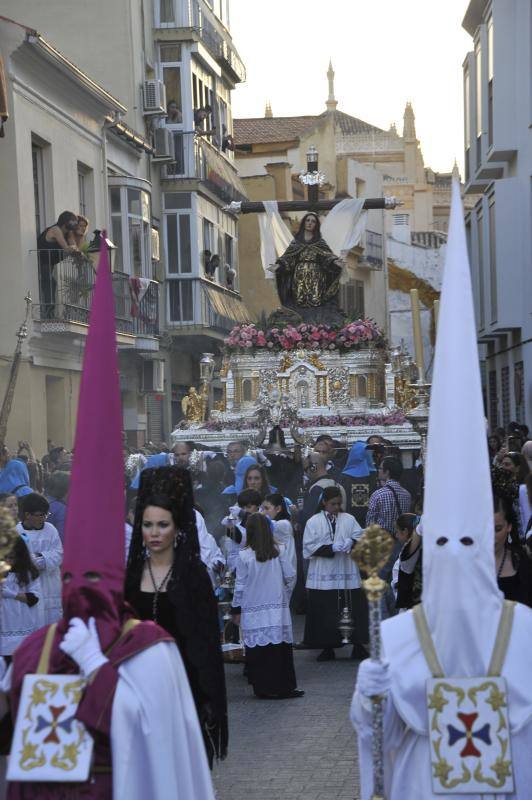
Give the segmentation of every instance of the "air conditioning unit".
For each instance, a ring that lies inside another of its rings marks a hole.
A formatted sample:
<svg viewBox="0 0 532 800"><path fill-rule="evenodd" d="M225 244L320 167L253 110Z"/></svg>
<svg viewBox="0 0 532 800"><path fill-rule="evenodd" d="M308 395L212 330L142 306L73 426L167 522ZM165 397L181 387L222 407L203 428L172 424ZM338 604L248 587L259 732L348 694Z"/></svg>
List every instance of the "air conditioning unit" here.
<svg viewBox="0 0 532 800"><path fill-rule="evenodd" d="M142 367L142 392L160 394L164 393L164 370L165 362L159 359L159 360L154 359L152 360L143 360Z"/></svg>
<svg viewBox="0 0 532 800"><path fill-rule="evenodd" d="M166 112L166 92L164 83L157 79L144 80L143 94L144 114L160 114Z"/></svg>
<svg viewBox="0 0 532 800"><path fill-rule="evenodd" d="M174 142L172 132L165 127L155 128L154 135L154 152L152 156L154 161L160 161L175 160L174 151Z"/></svg>

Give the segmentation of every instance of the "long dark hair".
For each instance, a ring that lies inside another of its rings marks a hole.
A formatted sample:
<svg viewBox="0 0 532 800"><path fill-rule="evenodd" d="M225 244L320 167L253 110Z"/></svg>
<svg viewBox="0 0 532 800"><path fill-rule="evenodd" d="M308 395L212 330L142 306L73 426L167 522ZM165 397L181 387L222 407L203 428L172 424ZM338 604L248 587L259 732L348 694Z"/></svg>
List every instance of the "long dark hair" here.
<svg viewBox="0 0 532 800"><path fill-rule="evenodd" d="M512 462L519 470L516 480L521 484L525 482L526 478L530 471L526 458L520 453L511 451L507 453L504 457L509 458Z"/></svg>
<svg viewBox="0 0 532 800"><path fill-rule="evenodd" d="M275 543L270 522L263 514L258 513L254 513L249 516L246 524L247 546L251 548L255 553L257 562L264 562L279 557L279 551Z"/></svg>
<svg viewBox="0 0 532 800"><path fill-rule="evenodd" d="M272 493L266 496L264 500L272 505L277 507L280 506L281 508L280 512L276 515L275 519L276 521L285 520L290 520L290 516L287 510L285 501L283 495L279 493Z"/></svg>
<svg viewBox="0 0 532 800"><path fill-rule="evenodd" d="M261 476L262 480L262 485L260 493L263 498L271 493L271 489L268 478L267 474L264 467L260 465L256 464L251 464L246 470L244 476L244 489L248 489L247 482L248 476L251 471L258 471Z"/></svg>
<svg viewBox="0 0 532 800"><path fill-rule="evenodd" d="M8 559L11 563L11 571L16 577L19 585L27 587L30 582L36 579L39 575L39 571L33 561L27 546L22 537L18 536L10 551Z"/></svg>
<svg viewBox="0 0 532 800"><path fill-rule="evenodd" d="M126 573L126 600L132 599L139 590L145 561L143 552L142 521L145 508L150 504L170 511L178 533L171 576L167 586L168 598L175 610L175 622L178 634L177 641L193 691L208 758L211 765L214 755L224 757L227 750L228 733L225 678L220 643L220 635L216 600L205 565L201 562L192 484L189 470L175 466L145 469L141 474L133 532Z"/></svg>
<svg viewBox="0 0 532 800"><path fill-rule="evenodd" d="M318 215L314 212L307 212L302 219L295 237L297 241L301 242L310 243L318 241L321 237L321 228L320 221ZM313 216L316 220L316 227L314 231L313 239L309 240L309 242L306 242L304 235L305 231L305 222L309 216Z"/></svg>
<svg viewBox="0 0 532 800"><path fill-rule="evenodd" d="M512 561L516 570L521 558L525 557L526 553L519 540L518 533L518 520L511 499L505 496L494 494L494 513L498 512L502 513L507 523L511 526L511 530L507 545L511 551Z"/></svg>
<svg viewBox="0 0 532 800"><path fill-rule="evenodd" d="M413 513L402 513L404 514L399 515L396 521L396 526L401 530L408 530L409 534L412 535L414 531L415 526L419 521L419 516Z"/></svg>

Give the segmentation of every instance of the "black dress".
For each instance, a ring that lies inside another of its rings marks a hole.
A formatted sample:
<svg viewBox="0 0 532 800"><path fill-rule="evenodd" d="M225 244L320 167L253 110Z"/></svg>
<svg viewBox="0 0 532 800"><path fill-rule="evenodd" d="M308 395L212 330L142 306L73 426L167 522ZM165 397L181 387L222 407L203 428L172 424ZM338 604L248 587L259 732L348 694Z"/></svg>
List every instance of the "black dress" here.
<svg viewBox="0 0 532 800"><path fill-rule="evenodd" d="M177 623L177 613L168 592L159 593L157 601L157 619L154 620L153 609L154 592L143 592L139 589L128 594L128 600L135 610L139 619L155 621L173 637L180 652L187 674L191 690L200 720L203 724L202 715L202 710L210 699L202 690L198 676L198 672L187 656L186 644L179 630ZM205 725L202 724L202 729L205 734Z"/></svg>
<svg viewBox="0 0 532 800"><path fill-rule="evenodd" d="M44 318L53 318L54 312L55 295L57 283L54 273L55 265L64 258L65 253L54 240L53 242L47 240L46 235L51 228L56 226L51 226L43 231L39 236L37 240L39 271L40 299L42 306L44 306L42 313Z"/></svg>

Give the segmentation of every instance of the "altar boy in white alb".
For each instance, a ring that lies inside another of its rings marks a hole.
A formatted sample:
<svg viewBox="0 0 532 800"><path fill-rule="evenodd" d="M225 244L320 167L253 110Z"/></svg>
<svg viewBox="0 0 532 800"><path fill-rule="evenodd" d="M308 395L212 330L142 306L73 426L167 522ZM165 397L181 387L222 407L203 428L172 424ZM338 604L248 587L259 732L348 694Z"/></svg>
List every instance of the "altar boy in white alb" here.
<svg viewBox="0 0 532 800"><path fill-rule="evenodd" d="M385 663L364 661L360 667L350 715L358 735L363 800L372 796L371 697L384 694L385 796L391 800L429 800L447 795L464 800L485 800L489 797L522 800L532 796L532 684L529 673L532 662L532 611L523 605L506 603L497 587L494 556L493 507L469 267L459 187L455 181L443 285L431 399L423 523L423 592L421 605L381 624ZM466 440L475 456L474 462L455 458Z"/></svg>
<svg viewBox="0 0 532 800"><path fill-rule="evenodd" d="M361 527L353 516L342 511L343 498L339 487L334 486L323 489L318 512L309 519L305 527L303 542L303 557L310 559L306 583L308 594L308 603L304 637L305 644L310 648L323 648L317 659L323 661L335 659L334 649L342 646L342 638L338 626L340 611L346 606L354 618L357 645L367 642L367 636L359 640L360 631L368 625L363 619L364 613L361 603L360 575L356 565L349 556L355 542L362 534ZM353 658L358 655L354 647Z"/></svg>

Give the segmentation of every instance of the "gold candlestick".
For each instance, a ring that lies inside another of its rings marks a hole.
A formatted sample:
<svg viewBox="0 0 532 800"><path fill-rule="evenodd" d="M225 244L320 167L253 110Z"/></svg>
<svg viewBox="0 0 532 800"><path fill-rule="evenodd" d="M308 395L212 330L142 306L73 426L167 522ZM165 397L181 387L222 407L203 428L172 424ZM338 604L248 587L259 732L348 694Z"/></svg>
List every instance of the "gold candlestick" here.
<svg viewBox="0 0 532 800"><path fill-rule="evenodd" d="M351 555L361 571L369 576L361 582L367 596L369 609L370 659L381 662L381 600L387 586L386 581L379 577L378 572L386 563L393 549L393 541L391 536L377 524L368 527L357 543ZM383 709L384 696L378 695L371 698L372 702L372 725L373 729L372 748L373 772L373 789L372 800L385 800L384 789Z"/></svg>
<svg viewBox="0 0 532 800"><path fill-rule="evenodd" d="M424 364L424 355L422 335L419 294L418 289L411 289L410 293L412 313L412 318L414 342L416 361L419 374L419 382L423 384L425 371Z"/></svg>

